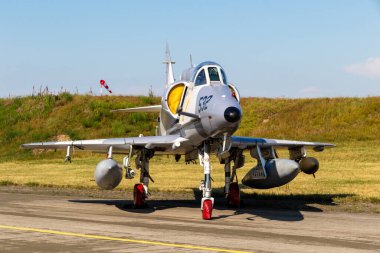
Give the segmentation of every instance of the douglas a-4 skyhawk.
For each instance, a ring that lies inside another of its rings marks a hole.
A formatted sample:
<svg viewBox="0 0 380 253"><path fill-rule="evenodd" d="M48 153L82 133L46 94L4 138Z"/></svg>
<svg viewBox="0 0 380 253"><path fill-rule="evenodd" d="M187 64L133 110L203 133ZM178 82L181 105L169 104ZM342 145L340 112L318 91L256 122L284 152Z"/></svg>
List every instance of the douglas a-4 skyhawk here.
<svg viewBox="0 0 380 253"><path fill-rule="evenodd" d="M165 62L167 80L165 90L160 105L115 110L121 112L155 112L159 113L156 136L147 136L54 142L46 142L23 144L22 147L28 149L67 149L66 160L70 161L73 148L98 152L108 153L108 158L98 163L95 170L95 180L98 186L104 189L113 189L120 183L125 168L125 177L129 179L135 177L135 171L131 166L132 157L135 156L135 169L140 170L140 183L134 186L134 204L136 208L145 206L145 202L148 196L148 186L151 179L149 172L149 161L154 155L167 154L175 156L177 161L183 155L185 163L198 159L204 171L204 178L200 184L200 189L203 193L201 204L202 215L203 219L211 219L214 200L212 196L210 155L214 153L224 166L225 174L225 195L229 206L240 206L240 194L236 174L236 170L244 166L245 158L242 151L248 150L251 157L257 160L257 165L248 172L241 181L244 185L258 189L267 189L281 186L290 182L302 171L307 174L314 174L320 166L316 158L306 156L306 147L310 147L317 151L323 151L325 147L334 146L328 143L322 143L233 136L233 134L239 127L243 114L240 102L240 96L236 87L228 82L224 69L218 63L206 61L183 71L179 81L174 81L172 63L168 49ZM287 148L289 152L289 159L278 158L276 148ZM113 152L126 154L121 166L113 158Z"/></svg>

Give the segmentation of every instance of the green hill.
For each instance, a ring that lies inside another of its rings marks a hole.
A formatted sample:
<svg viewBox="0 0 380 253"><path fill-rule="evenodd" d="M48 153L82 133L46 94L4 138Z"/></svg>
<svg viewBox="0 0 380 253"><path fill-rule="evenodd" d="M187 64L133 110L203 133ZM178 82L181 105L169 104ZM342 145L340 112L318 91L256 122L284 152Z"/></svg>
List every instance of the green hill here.
<svg viewBox="0 0 380 253"><path fill-rule="evenodd" d="M256 98L246 98L242 100L242 104L244 112L244 116L241 128L238 134L262 136L275 138L300 139L314 141L344 142L380 140L380 97L368 97L366 98L328 98L306 99L278 99Z"/></svg>
<svg viewBox="0 0 380 253"><path fill-rule="evenodd" d="M61 135L68 135L72 139L104 138L111 137L135 136L141 133L145 135L154 135L157 115L150 113L113 113L109 111L113 109L156 104L160 104L160 98L155 97L109 96L98 97L86 95L72 95L68 93L57 95L34 96L0 99L0 149L2 160L32 158L31 152L18 148L23 143L58 139L56 138ZM357 141L380 140L380 97L369 97L365 98L334 98L298 99L242 98L243 120L237 135L317 141L325 141L337 143L343 143Z"/></svg>

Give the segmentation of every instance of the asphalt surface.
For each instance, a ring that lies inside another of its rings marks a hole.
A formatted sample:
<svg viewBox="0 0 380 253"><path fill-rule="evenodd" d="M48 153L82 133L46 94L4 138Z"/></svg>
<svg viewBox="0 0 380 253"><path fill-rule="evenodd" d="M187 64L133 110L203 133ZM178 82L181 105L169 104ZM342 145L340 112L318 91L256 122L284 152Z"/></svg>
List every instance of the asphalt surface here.
<svg viewBox="0 0 380 253"><path fill-rule="evenodd" d="M147 209L132 209L132 200L93 199L80 196L54 196L34 194L0 192L0 252L152 252L231 252L235 251L254 252L380 252L380 214L361 214L324 211L317 209L306 211L256 208L251 206L235 209L227 209L220 203L216 204L211 221L201 220L200 203L196 200L152 200Z"/></svg>

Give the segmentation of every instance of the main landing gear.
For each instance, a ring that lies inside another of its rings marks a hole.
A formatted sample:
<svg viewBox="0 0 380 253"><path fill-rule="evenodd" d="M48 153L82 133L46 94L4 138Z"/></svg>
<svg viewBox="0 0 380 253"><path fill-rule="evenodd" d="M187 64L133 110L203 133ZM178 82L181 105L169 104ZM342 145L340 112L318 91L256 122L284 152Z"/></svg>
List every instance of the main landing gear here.
<svg viewBox="0 0 380 253"><path fill-rule="evenodd" d="M240 191L236 174L236 170L244 165L244 157L241 151L239 150L234 150L230 156L226 158L225 159L225 194L228 206L231 207L240 207ZM234 165L232 168L232 175L231 172L231 161L234 161Z"/></svg>
<svg viewBox="0 0 380 253"><path fill-rule="evenodd" d="M135 184L133 194L133 204L134 208L142 208L146 206L145 200L147 195L145 189L144 190L144 185L140 183L141 184Z"/></svg>
<svg viewBox="0 0 380 253"><path fill-rule="evenodd" d="M149 173L149 160L153 157L154 153L152 150L147 149L143 149L138 151L137 156L135 161L137 169L140 169L140 183L134 185L133 196L133 208L142 208L146 207L146 200L149 196L148 187L150 181L154 182ZM135 174L134 170L131 169L129 162L131 157L132 151L132 146L131 148L129 157L124 157L123 166L126 170L126 179L130 179L134 178Z"/></svg>
<svg viewBox="0 0 380 253"><path fill-rule="evenodd" d="M223 160L225 171L225 196L229 207L240 207L240 192L236 175L236 170L244 165L244 156L242 155L242 151L237 149L238 150L230 150ZM212 197L211 174L211 166L210 159L211 145L210 141L205 141L199 150L199 157L200 163L204 170L204 180L202 180L199 188L202 192L201 207L202 218L206 220L211 220L214 204L214 198ZM149 160L154 156L154 151L147 149L141 149L136 152L137 156L135 160L137 169L140 169L140 183L134 185L133 196L133 204L134 208L142 208L146 207L146 200L149 196L148 187L150 181L154 182L149 173ZM131 179L135 176L135 171L130 168L130 162L132 151L132 147L131 147L129 156L124 158L123 162L123 166L126 170L126 178ZM231 169L231 163L233 160L233 165Z"/></svg>
<svg viewBox="0 0 380 253"><path fill-rule="evenodd" d="M226 197L227 201L229 207L240 207L240 192L239 187L237 182L234 182L230 184L230 187L229 192Z"/></svg>

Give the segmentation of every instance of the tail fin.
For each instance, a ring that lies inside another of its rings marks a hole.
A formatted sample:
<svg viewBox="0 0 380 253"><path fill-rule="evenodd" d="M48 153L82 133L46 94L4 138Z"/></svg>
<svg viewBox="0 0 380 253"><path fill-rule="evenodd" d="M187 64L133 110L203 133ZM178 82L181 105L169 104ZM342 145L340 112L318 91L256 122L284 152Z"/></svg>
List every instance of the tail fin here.
<svg viewBox="0 0 380 253"><path fill-rule="evenodd" d="M166 68L166 86L174 82L173 68L172 65L176 63L175 62L171 60L170 52L168 43L166 43L165 60L163 63L167 65Z"/></svg>

